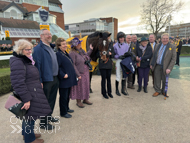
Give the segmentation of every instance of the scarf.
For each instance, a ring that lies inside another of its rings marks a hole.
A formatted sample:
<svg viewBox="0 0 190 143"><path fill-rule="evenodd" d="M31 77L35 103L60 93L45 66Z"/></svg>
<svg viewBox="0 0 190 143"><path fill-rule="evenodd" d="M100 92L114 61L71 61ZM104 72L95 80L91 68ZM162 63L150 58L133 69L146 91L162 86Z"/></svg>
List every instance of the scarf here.
<svg viewBox="0 0 190 143"><path fill-rule="evenodd" d="M32 56L29 56L31 57L27 57L32 61L32 65L36 64L35 63L35 61L34 61Z"/></svg>
<svg viewBox="0 0 190 143"><path fill-rule="evenodd" d="M143 47L141 44L139 47L142 51L144 54L144 52L147 47L148 46Z"/></svg>

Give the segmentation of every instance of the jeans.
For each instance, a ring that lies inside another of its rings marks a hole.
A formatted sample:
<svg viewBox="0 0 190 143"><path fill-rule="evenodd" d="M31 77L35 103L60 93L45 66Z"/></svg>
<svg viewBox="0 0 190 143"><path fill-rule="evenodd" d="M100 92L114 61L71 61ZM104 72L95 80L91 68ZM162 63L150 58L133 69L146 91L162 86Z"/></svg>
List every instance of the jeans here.
<svg viewBox="0 0 190 143"><path fill-rule="evenodd" d="M34 125L35 121L33 120L27 120L29 121L23 120L22 125L22 134L24 137L24 139L25 143L29 143L34 141L35 139L34 129Z"/></svg>

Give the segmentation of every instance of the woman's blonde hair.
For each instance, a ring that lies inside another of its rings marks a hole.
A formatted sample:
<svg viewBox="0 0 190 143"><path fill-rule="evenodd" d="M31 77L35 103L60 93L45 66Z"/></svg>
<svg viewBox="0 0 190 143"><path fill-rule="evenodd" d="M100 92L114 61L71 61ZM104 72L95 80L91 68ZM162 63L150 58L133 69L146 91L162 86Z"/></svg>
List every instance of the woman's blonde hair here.
<svg viewBox="0 0 190 143"><path fill-rule="evenodd" d="M23 39L19 39L21 40L15 41L15 47L14 45L13 50L18 54L23 55L23 49L27 48L28 46L32 48L33 48L32 42L31 44L28 40Z"/></svg>

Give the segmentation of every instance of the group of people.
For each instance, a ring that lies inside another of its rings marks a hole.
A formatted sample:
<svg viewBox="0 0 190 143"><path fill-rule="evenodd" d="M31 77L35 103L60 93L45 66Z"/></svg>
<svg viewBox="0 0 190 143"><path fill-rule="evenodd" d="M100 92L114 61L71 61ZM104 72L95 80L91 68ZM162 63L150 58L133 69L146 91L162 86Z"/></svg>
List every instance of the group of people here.
<svg viewBox="0 0 190 143"><path fill-rule="evenodd" d="M69 108L69 100L71 99L76 100L76 105L80 108L85 108L84 104L89 105L93 105L89 100L90 85L89 84L89 70L87 65L85 61L90 60L89 56L94 48L90 44L90 50L86 53L81 47L81 41L77 38L75 38L70 41L71 47L71 52L67 54L67 44L64 38L57 38L55 45L51 44L52 38L50 31L46 29L42 29L40 32L41 41L37 46L33 48L33 46L29 41L22 39L18 40L15 44L14 48L13 57L10 58L11 77L11 81L13 89L21 98L25 105L21 108L27 110L25 117L22 124L22 134L24 139L26 143L30 142L35 143L41 143L45 141L38 138L42 136L39 134L34 134L34 125L36 119L40 119L40 128L42 129L51 130L55 127L49 122L57 122L60 120L51 116L52 115L55 105L57 95L58 87L60 96L59 100L60 112L60 117L71 118L74 110ZM57 53L54 52L54 48L57 48Z"/></svg>
<svg viewBox="0 0 190 143"><path fill-rule="evenodd" d="M69 108L69 99L76 100L76 105L80 108L85 108L84 104L89 105L93 105L89 100L90 87L89 70L90 53L91 54L93 50L92 44L87 52L87 54L81 47L81 41L77 38L73 38L69 43L71 46L71 50L68 54L66 40L62 38L58 38L54 44L51 44L52 38L50 31L46 29L42 29L40 32L40 43L33 48L33 46L28 40L21 39L16 42L13 51L13 57L10 58L11 77L11 81L13 89L21 98L24 103L23 109L27 109L27 114L26 114L22 124L22 135L25 142L40 143L44 142L40 134L34 134L34 125L36 119L40 119L40 129L52 130L55 127L50 122L57 122L60 120L51 116L55 106L58 88L59 90L59 95L60 117L71 118L74 111ZM138 86L138 91L139 93L144 86L144 92L147 93L147 87L149 79L149 71L152 70L153 81L155 92L152 96L156 97L160 94L164 94L165 81L166 77L171 71L175 63L176 57L176 45L169 43L169 35L165 33L162 35L160 44L155 43L155 37L152 33L149 37L149 41L144 37L141 38L141 42L139 43L136 35L126 35L121 31L117 35L117 41L114 45L109 41L108 61L104 62L99 58L99 69L102 77L101 86L101 93L105 99L113 98L111 86L111 74L113 63L112 59L116 58L116 79L115 83L116 89L116 95L121 96L119 89L119 83L122 79L121 93L128 96L127 88L136 89L134 88L136 74L137 74ZM124 78L120 63L123 59L123 55L128 52L133 54L135 65L134 64L135 72L130 74L127 78ZM97 52L97 57L101 57L100 56L99 52ZM144 78L144 84L142 87L142 81ZM107 92L106 89L106 79L107 81ZM54 51L55 47L57 52ZM162 83L162 89L161 86L161 81Z"/></svg>
<svg viewBox="0 0 190 143"><path fill-rule="evenodd" d="M148 93L147 86L148 86L149 76L150 70L152 74L153 84L155 91L155 92L152 97L156 97L160 94L163 94L164 96L169 97L168 93L165 96L165 88L166 76L169 75L173 68L176 62L176 45L171 43L169 40L169 35L165 32L161 37L161 42L157 44L156 39L154 34L150 34L148 40L146 37L142 37L140 42L137 41L137 36L135 35L127 35L123 32L119 32L117 35L117 42L113 45L114 51L114 57L116 60L116 79L115 81L116 95L121 96L121 93L127 96L129 93L127 92L127 88L135 89L134 85L135 81L136 74L137 74L137 78L138 86L137 92L141 92L143 86L143 88L145 93ZM127 78L125 77L124 76L123 71L121 66L121 62L125 59L123 58L126 53L132 53L133 57L136 57L132 60L136 63L133 66L135 70L133 73L129 74ZM109 97L113 98L112 94L109 92L111 92L111 88L109 88L110 83L111 83L109 74L107 74L109 78L108 79L107 83L108 91L108 96L106 95L105 86L105 82L102 82L102 94L104 98L108 99ZM121 80L121 92L120 94L119 87L119 83ZM102 77L102 81L104 81L103 75ZM142 85L143 80L144 80L144 84ZM162 83L162 88L161 85L161 81Z"/></svg>
<svg viewBox="0 0 190 143"><path fill-rule="evenodd" d="M13 49L13 48L11 44L0 44L0 52L5 52L14 50Z"/></svg>

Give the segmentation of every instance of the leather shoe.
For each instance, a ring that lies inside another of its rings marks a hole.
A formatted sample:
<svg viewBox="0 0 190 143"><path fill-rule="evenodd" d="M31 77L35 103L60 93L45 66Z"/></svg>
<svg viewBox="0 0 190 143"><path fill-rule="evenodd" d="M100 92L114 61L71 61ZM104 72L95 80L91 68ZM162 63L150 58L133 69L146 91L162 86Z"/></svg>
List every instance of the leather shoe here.
<svg viewBox="0 0 190 143"><path fill-rule="evenodd" d="M151 96L156 97L161 93L156 92Z"/></svg>
<svg viewBox="0 0 190 143"><path fill-rule="evenodd" d="M90 87L90 93L93 93L92 89Z"/></svg>
<svg viewBox="0 0 190 143"><path fill-rule="evenodd" d="M42 124L40 123L39 125L41 129L49 130L53 130L55 127L52 125L48 123L49 124Z"/></svg>
<svg viewBox="0 0 190 143"><path fill-rule="evenodd" d="M69 114L64 114L66 115L61 115L61 117L70 118L73 116Z"/></svg>
<svg viewBox="0 0 190 143"><path fill-rule="evenodd" d="M169 96L170 95L166 94L166 97L169 98ZM164 95L165 97L165 93L161 93Z"/></svg>
<svg viewBox="0 0 190 143"><path fill-rule="evenodd" d="M113 98L113 95L112 94L108 94L109 97L112 98Z"/></svg>
<svg viewBox="0 0 190 143"><path fill-rule="evenodd" d="M47 120L53 122L58 122L60 120L58 119L53 117L52 116L50 120Z"/></svg>
<svg viewBox="0 0 190 143"><path fill-rule="evenodd" d="M70 109L66 112L71 113L73 113L75 111Z"/></svg>
<svg viewBox="0 0 190 143"><path fill-rule="evenodd" d="M35 138L37 139L41 137L41 134L35 134ZM23 139L24 141L24 137L23 135Z"/></svg>
<svg viewBox="0 0 190 143"><path fill-rule="evenodd" d="M109 98L106 94L102 96L106 99L110 99Z"/></svg>
<svg viewBox="0 0 190 143"><path fill-rule="evenodd" d="M32 142L30 143L44 143L44 140L42 139L36 139Z"/></svg>

